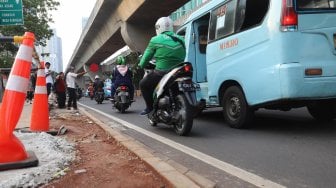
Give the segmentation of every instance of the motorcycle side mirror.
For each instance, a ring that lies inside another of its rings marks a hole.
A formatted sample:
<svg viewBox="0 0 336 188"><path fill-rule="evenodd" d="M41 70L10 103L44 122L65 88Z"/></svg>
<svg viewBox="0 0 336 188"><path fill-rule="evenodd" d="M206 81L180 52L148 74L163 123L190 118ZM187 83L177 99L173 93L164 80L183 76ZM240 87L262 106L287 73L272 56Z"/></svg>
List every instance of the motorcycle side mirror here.
<svg viewBox="0 0 336 188"><path fill-rule="evenodd" d="M141 53L138 57L139 62L140 61L143 55Z"/></svg>

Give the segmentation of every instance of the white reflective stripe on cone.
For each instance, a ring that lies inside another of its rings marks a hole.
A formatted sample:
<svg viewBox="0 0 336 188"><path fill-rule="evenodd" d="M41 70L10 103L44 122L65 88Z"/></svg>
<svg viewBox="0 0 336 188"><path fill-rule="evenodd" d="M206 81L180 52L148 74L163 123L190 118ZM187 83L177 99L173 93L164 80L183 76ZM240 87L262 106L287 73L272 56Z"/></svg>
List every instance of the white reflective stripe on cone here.
<svg viewBox="0 0 336 188"><path fill-rule="evenodd" d="M8 79L6 87L6 90L16 91L17 92L26 93L28 89L29 83L29 79L24 77L22 77L15 75L13 75L8 78Z"/></svg>
<svg viewBox="0 0 336 188"><path fill-rule="evenodd" d="M35 94L47 94L47 90L46 86L36 86L35 89Z"/></svg>
<svg viewBox="0 0 336 188"><path fill-rule="evenodd" d="M17 54L16 58L19 59L30 62L32 61L32 53L33 51L31 47L25 45L21 45Z"/></svg>
<svg viewBox="0 0 336 188"><path fill-rule="evenodd" d="M45 69L38 69L37 73L37 77L45 77Z"/></svg>

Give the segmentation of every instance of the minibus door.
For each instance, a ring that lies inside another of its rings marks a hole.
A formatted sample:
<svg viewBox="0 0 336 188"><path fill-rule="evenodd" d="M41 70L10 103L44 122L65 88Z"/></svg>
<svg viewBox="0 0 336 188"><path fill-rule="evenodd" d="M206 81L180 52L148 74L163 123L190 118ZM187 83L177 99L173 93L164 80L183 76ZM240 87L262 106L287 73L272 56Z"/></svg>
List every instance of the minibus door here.
<svg viewBox="0 0 336 188"><path fill-rule="evenodd" d="M198 20L193 23L193 37L194 43L193 41L195 53L195 58L196 82L200 83L207 82L207 76L206 57L206 50L207 42L208 22Z"/></svg>

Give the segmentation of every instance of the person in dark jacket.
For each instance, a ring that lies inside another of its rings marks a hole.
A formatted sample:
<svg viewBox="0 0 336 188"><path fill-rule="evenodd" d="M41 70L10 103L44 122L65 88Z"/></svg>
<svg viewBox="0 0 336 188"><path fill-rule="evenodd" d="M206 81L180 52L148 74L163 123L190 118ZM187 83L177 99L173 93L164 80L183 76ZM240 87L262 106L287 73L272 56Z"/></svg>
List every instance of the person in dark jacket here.
<svg viewBox="0 0 336 188"><path fill-rule="evenodd" d="M114 99L113 97L116 91L116 88L122 84L124 84L128 86L130 95L130 100L133 101L134 99L134 88L132 80L133 74L132 70L126 65L126 62L124 57L122 56L118 56L117 59L117 66L113 69L112 74L112 85L111 92L112 100Z"/></svg>
<svg viewBox="0 0 336 188"><path fill-rule="evenodd" d="M55 90L57 97L58 108L65 108L66 96L66 84L64 78L64 74L65 73L61 72L56 76L55 86L54 84Z"/></svg>
<svg viewBox="0 0 336 188"><path fill-rule="evenodd" d="M95 77L95 80L93 84L94 92L95 93L99 92L103 92L104 84L104 83L97 74Z"/></svg>

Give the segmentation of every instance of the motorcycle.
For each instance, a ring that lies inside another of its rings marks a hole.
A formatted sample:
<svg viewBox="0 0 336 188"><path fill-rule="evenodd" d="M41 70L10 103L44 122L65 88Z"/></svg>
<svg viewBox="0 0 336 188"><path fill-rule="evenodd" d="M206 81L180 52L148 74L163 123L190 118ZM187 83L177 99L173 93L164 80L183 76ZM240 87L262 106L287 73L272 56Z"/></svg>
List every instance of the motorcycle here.
<svg viewBox="0 0 336 188"><path fill-rule="evenodd" d="M193 123L194 109L197 108L196 91L200 87L195 83L192 80L193 69L191 63L187 62L183 62L163 76L156 88L154 92L154 103L152 112L147 115L151 126L157 126L158 123L163 123L171 126L178 135L183 136L188 135L192 129ZM145 69L154 69L153 63L149 63L151 67L145 67Z"/></svg>
<svg viewBox="0 0 336 188"><path fill-rule="evenodd" d="M102 104L103 101L105 97L104 96L104 91L102 90L98 90L100 91L96 91L95 94L95 99L97 103L98 104Z"/></svg>
<svg viewBox="0 0 336 188"><path fill-rule="evenodd" d="M116 91L114 96L113 107L115 107L119 112L124 113L126 112L124 111L130 107L132 102L131 102L129 93L129 89L127 85L119 85L116 89Z"/></svg>

